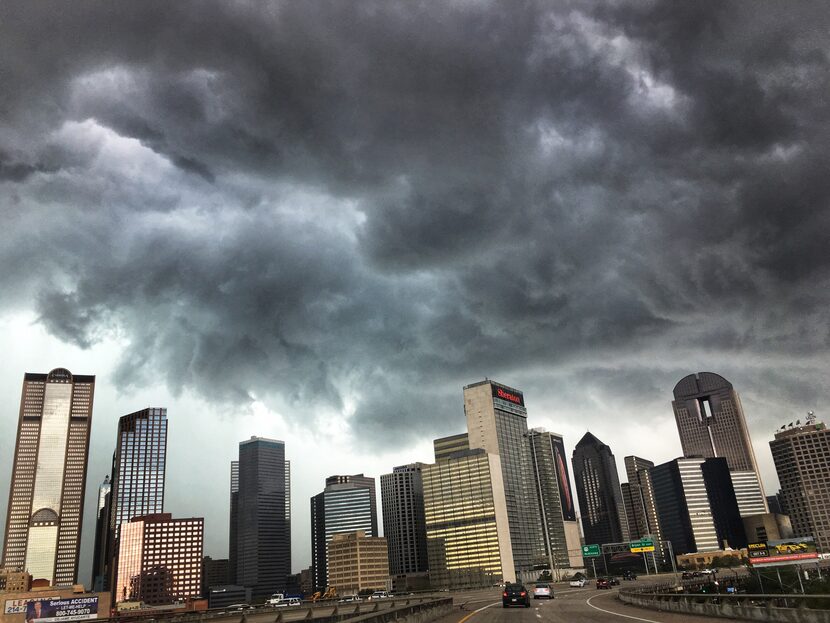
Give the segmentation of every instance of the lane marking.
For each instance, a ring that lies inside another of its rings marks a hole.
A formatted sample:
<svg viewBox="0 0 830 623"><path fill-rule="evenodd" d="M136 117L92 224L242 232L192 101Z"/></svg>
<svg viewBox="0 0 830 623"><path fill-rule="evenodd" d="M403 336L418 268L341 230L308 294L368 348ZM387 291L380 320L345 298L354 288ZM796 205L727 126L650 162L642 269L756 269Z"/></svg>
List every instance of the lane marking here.
<svg viewBox="0 0 830 623"><path fill-rule="evenodd" d="M617 616L636 620L641 621L647 623L664 623L657 621L620 613L604 609L594 605L591 603L592 599L601 596L599 595L594 595L586 600L587 605L599 611Z"/></svg>
<svg viewBox="0 0 830 623"><path fill-rule="evenodd" d="M472 612L461 619L458 623L464 623L473 616L478 613L488 608L492 607L501 603L499 600L498 602L494 602L480 608Z"/></svg>

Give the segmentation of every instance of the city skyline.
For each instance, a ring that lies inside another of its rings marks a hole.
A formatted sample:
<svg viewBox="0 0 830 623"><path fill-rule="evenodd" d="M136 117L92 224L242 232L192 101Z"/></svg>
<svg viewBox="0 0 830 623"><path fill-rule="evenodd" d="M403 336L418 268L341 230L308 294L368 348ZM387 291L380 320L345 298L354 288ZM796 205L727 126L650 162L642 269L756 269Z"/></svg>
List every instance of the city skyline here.
<svg viewBox="0 0 830 623"><path fill-rule="evenodd" d="M205 551L206 555L212 555L215 557L222 557L226 555L224 550L220 547L214 551L212 551L206 547ZM295 558L303 559L303 554L308 546L307 542L300 541L300 548L298 552L299 556L295 556ZM293 571L297 571L301 568L303 568L308 565L302 563L298 561L293 564ZM571 439L566 437L565 441L567 453L570 453L572 447L571 443ZM86 536L87 531L94 531L94 520L90 525L84 524L85 528L84 533ZM176 510L176 514L188 513L188 507L184 507ZM222 541L222 536L220 535L214 535L214 541ZM87 510L93 506L98 507L94 504L91 504L90 500L87 500ZM537 422L535 418L531 418L530 425L534 426ZM84 556L85 552L83 546L81 550L82 555L81 560L83 565ZM80 572L82 581L85 574L82 566ZM206 537L209 537L211 533L211 530L206 530ZM292 521L292 525L296 525L297 521L296 518ZM297 545L296 540L293 545L296 552ZM426 462L432 462L433 459L430 457ZM227 532L224 536L225 542L227 539ZM768 439L762 440L766 443L768 443ZM624 480L624 472L622 477L621 482ZM618 471L622 473L622 471L618 466ZM380 502L379 501L378 496L376 496L376 501ZM196 514L194 511L189 514ZM674 433L676 437L676 429ZM97 483L92 483L93 486ZM297 494L302 496L302 493ZM682 455L677 454L678 457ZM289 454L286 456L290 456L290 452ZM432 446L431 442L429 445ZM225 475L227 476L227 472ZM613 450L613 444L612 447ZM226 491L227 494L227 488ZM221 527L220 530L221 533Z"/></svg>

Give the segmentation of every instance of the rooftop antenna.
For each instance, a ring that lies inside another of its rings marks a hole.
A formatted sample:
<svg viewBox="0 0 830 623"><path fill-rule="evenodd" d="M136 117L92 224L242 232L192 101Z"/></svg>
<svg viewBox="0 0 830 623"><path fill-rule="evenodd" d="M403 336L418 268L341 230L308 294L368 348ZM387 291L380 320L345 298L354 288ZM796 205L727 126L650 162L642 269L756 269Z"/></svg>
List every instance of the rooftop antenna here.
<svg viewBox="0 0 830 623"><path fill-rule="evenodd" d="M807 412L806 425L811 425L815 424L816 418L814 411L811 410Z"/></svg>

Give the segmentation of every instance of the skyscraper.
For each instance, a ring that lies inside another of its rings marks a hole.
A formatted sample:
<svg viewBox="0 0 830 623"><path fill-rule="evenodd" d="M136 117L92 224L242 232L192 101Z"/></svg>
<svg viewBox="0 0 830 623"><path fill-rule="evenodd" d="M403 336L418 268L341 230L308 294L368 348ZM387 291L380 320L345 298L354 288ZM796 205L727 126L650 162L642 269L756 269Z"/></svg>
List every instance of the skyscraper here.
<svg viewBox="0 0 830 623"><path fill-rule="evenodd" d="M287 466L285 458L285 446L282 441L254 437L239 444L237 513L235 530L236 538L236 583L251 589L254 597L267 596L278 591L284 591L287 579L291 572L290 523L287 519L290 484L287 479Z"/></svg>
<svg viewBox="0 0 830 623"><path fill-rule="evenodd" d="M739 397L731 383L719 375L709 372L687 375L677 383L673 391L675 399L672 403L684 456L689 457L726 457L742 517L765 513L768 509L749 433Z"/></svg>
<svg viewBox="0 0 830 623"><path fill-rule="evenodd" d="M810 414L806 423L785 428L777 432L770 446L781 487L778 497L789 514L795 537L813 536L820 551L830 552L830 470L828 466L830 459L830 432L825 425Z"/></svg>
<svg viewBox="0 0 830 623"><path fill-rule="evenodd" d="M467 423L470 449L480 448L491 454L499 456L500 460L512 548L517 579L521 581L535 580L538 576L537 567L546 563L542 536L541 513L535 487L528 440L527 413L522 392L490 380L486 380L463 387L464 406Z"/></svg>
<svg viewBox="0 0 830 623"><path fill-rule="evenodd" d="M654 497L650 471L654 466L654 462L635 456L626 456L624 460L628 482L622 484L623 495L630 538L636 539L649 535L660 541L661 536Z"/></svg>
<svg viewBox="0 0 830 623"><path fill-rule="evenodd" d="M112 586L110 577L114 574L121 525L136 516L153 515L163 513L166 464L167 430L167 408L146 408L120 417L118 426L116 445L112 462L112 476L109 509L107 547L104 559L105 567L98 572L103 579L103 589L107 590Z"/></svg>
<svg viewBox="0 0 830 623"><path fill-rule="evenodd" d="M704 459L699 458L679 458L654 467L650 471L659 521L664 539L671 541L674 553L679 554L719 550L725 545L737 548L747 545L726 460L721 457Z"/></svg>
<svg viewBox="0 0 830 623"><path fill-rule="evenodd" d="M391 575L423 573L428 570L428 566L422 476L423 463L414 463L394 468L392 473L380 475L384 533L388 544L389 570Z"/></svg>
<svg viewBox="0 0 830 623"><path fill-rule="evenodd" d="M96 527L93 559L92 582L94 591L99 592L103 591L105 583L104 575L108 565L107 560L109 529L109 512L111 501L111 484L108 474L99 488L98 503L98 509L96 517Z"/></svg>
<svg viewBox="0 0 830 623"><path fill-rule="evenodd" d="M325 590L328 585L328 547L334 534L341 533L363 531L366 537L376 537L377 520L373 502L375 492L374 479L359 475L353 476L332 476L326 479L325 490L311 498L312 573L315 590Z"/></svg>
<svg viewBox="0 0 830 623"><path fill-rule="evenodd" d="M238 545L237 538L238 512L239 474L239 461L232 461L230 473L230 506L229 529L229 563L228 580L230 584L236 584L237 554L237 549Z"/></svg>
<svg viewBox="0 0 830 623"><path fill-rule="evenodd" d="M515 569L500 460L498 455L487 453L483 448L459 451L422 468L426 528L430 578L431 586L451 589L484 586L499 583L516 581Z"/></svg>
<svg viewBox="0 0 830 623"><path fill-rule="evenodd" d="M585 543L592 544L620 543L629 540L629 534L614 455L608 446L588 431L576 445L572 458L575 483L578 496Z"/></svg>
<svg viewBox="0 0 830 623"><path fill-rule="evenodd" d="M370 506L372 526L370 535L367 531L366 536L378 536L377 501L375 479L371 477L367 477L361 473L352 475L334 475L327 477L325 482L326 486L340 484L351 483L368 488L370 491Z"/></svg>
<svg viewBox="0 0 830 623"><path fill-rule="evenodd" d="M95 376L73 375L66 369L57 368L46 374L26 373L24 377L13 468L10 488L2 567L22 567L36 579L44 579L57 586L76 584L90 431L95 383Z"/></svg>
<svg viewBox="0 0 830 623"><path fill-rule="evenodd" d="M543 531L543 544L551 571L558 581L558 569L570 567L565 529L565 512L570 511L569 519L574 520L570 483L560 479L557 469L557 461L563 461L564 449L561 436L555 435L540 428L534 428L529 433L529 442L536 494L541 512L540 520Z"/></svg>

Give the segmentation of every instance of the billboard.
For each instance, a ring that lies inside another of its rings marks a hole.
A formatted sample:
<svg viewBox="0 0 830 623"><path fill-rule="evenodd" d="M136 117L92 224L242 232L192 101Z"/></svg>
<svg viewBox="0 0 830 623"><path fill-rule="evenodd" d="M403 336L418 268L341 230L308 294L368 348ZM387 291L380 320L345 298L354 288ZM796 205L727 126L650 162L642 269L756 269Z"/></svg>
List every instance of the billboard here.
<svg viewBox="0 0 830 623"><path fill-rule="evenodd" d="M510 390L493 384L491 385L492 391L492 396L511 403L525 407L522 393L516 390Z"/></svg>
<svg viewBox="0 0 830 623"><path fill-rule="evenodd" d="M26 604L26 623L50 623L94 619L98 617L98 596L83 597L35 600Z"/></svg>
<svg viewBox="0 0 830 623"><path fill-rule="evenodd" d="M44 597L40 596L36 598L13 599L5 600L4 609L4 615L14 614L18 614L26 612L27 604L36 601L44 601ZM55 600L60 599L59 595L45 599L48 600L54 599Z"/></svg>
<svg viewBox="0 0 830 623"><path fill-rule="evenodd" d="M757 543L750 544L748 548L751 564L756 565L795 564L818 561L819 555L813 537L799 537L789 539L769 541L765 544Z"/></svg>
<svg viewBox="0 0 830 623"><path fill-rule="evenodd" d="M563 516L564 521L576 521L573 493L571 489L569 476L563 439L551 434L553 449L553 456L557 477L560 495L560 499Z"/></svg>

